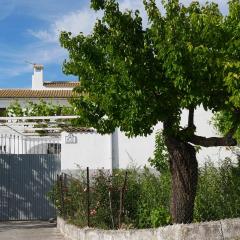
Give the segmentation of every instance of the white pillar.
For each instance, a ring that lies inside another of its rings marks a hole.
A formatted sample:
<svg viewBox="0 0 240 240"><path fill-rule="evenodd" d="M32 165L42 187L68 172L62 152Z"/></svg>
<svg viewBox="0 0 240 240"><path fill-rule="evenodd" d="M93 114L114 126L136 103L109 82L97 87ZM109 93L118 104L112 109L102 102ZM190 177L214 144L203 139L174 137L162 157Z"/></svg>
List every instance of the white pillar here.
<svg viewBox="0 0 240 240"><path fill-rule="evenodd" d="M120 131L116 128L114 132L111 135L111 140L112 156L112 169L119 169L119 150L118 135L118 131Z"/></svg>

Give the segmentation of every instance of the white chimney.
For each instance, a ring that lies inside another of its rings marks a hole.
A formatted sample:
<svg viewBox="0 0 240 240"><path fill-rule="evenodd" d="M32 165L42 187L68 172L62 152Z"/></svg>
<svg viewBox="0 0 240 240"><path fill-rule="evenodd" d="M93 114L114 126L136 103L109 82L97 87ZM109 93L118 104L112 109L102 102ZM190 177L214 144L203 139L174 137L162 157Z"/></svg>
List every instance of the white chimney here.
<svg viewBox="0 0 240 240"><path fill-rule="evenodd" d="M43 89L43 67L44 69L43 65L38 64L34 64L33 66L34 72L32 76L32 89L35 90L39 90Z"/></svg>

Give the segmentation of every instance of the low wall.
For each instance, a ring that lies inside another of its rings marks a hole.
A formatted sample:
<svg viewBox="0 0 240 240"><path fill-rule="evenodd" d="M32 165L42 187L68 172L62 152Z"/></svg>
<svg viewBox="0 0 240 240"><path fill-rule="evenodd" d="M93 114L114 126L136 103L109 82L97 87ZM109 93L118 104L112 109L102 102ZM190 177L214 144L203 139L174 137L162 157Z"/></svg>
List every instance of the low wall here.
<svg viewBox="0 0 240 240"><path fill-rule="evenodd" d="M162 227L154 229L132 230L103 230L87 228L81 229L67 223L63 219L59 218L57 220L57 226L61 233L67 237L73 240L240 240L240 218L236 219L229 219L218 221L190 224L179 224Z"/></svg>

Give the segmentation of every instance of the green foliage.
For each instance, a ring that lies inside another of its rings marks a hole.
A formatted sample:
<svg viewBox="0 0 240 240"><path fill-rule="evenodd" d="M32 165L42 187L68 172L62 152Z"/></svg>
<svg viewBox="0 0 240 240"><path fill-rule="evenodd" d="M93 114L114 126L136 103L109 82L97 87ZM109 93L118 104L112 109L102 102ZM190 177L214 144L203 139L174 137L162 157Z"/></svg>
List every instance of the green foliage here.
<svg viewBox="0 0 240 240"><path fill-rule="evenodd" d="M194 221L204 221L238 217L240 216L240 202L239 198L240 190L240 169L239 165L233 164L231 160L227 158L221 163L220 167L216 167L210 160L206 162L204 167L200 167L199 172L199 180L197 196L195 202ZM154 159L150 159L150 164L160 172L160 173L169 174L168 157L162 134L160 131L156 136L156 143L154 155ZM228 124L230 121L227 122L221 121L221 125L217 125L217 127L222 127L222 129L225 129L225 124ZM156 211L154 211L156 217L161 217L161 211L158 216ZM163 186L163 192L165 187L169 191L169 186ZM220 118L221 116L220 114L215 116ZM237 131L236 135L239 136L239 131ZM226 120L226 118L232 116L224 116ZM222 132L223 130L218 129ZM170 186L170 179L169 184Z"/></svg>
<svg viewBox="0 0 240 240"><path fill-rule="evenodd" d="M169 213L169 211L165 208L164 208L161 206L157 208L152 210L150 215L151 223L152 227L158 227L162 225L166 225L171 223L171 219Z"/></svg>
<svg viewBox="0 0 240 240"><path fill-rule="evenodd" d="M160 13L155 0L143 0L149 20L149 26L144 29L139 11L121 11L117 0L91 0L91 7L95 10L103 10L103 17L96 22L92 33L86 36L81 32L77 37L68 32L62 32L60 39L61 46L69 52L68 60L64 62L63 69L65 73L78 76L82 84L75 89L79 97L73 99L71 103L78 111L80 123L95 128L101 133L112 133L117 126L129 136L144 135L150 134L157 122L163 122L165 138L172 137L183 142L195 144L193 136L196 130L193 126L183 130L180 124L181 116L183 109L195 109L202 105L207 110L217 113L224 111L234 119L230 124L232 131L239 128L240 122L239 118L240 100L239 94L240 88L239 80L240 66L239 62L240 44L240 4L239 0L229 0L229 15L223 16L220 11L217 4L207 2L202 5L197 1L192 2L189 6L185 6L178 0L163 0L165 14ZM163 173L168 167L165 161L164 149L160 149L155 158L150 163ZM203 146L212 145L201 137ZM224 141L230 144L235 145L236 141ZM214 144L222 144L222 140ZM177 214L183 212L179 210ZM148 211L146 215L150 216Z"/></svg>
<svg viewBox="0 0 240 240"><path fill-rule="evenodd" d="M179 124L183 108L197 107L202 105L207 109L217 112L223 110L232 113L235 107L239 107L239 85L240 21L239 11L240 5L238 0L229 0L229 13L225 18L215 3L207 3L203 5L196 1L192 2L189 6L185 6L177 0L163 1L166 14L162 14L156 5L155 0L143 0L149 19L149 27L144 29L142 25L142 19L138 11L129 11L121 12L116 0L91 0L91 7L96 10L103 10L104 14L103 18L97 21L91 35L84 36L81 32L78 36L72 36L71 33L62 32L60 39L61 45L69 51L69 58L64 64L64 73L79 76L82 84L75 90L82 95L71 102L79 111L81 121L96 128L101 132L112 132L115 127L119 127L129 135L145 135L152 132L152 127L159 121L171 121L171 133L177 134L181 130Z"/></svg>
<svg viewBox="0 0 240 240"><path fill-rule="evenodd" d="M240 216L240 201L239 197L240 191L240 165L233 164L231 160L227 158L223 162L220 167L215 167L211 161L207 162L204 167L200 168L199 179L199 183L195 205L195 212L194 217L195 221L202 221L215 220L227 218L235 218Z"/></svg>
<svg viewBox="0 0 240 240"><path fill-rule="evenodd" d="M18 117L25 116L54 116L69 115L73 115L74 111L72 107L63 105L64 106L59 105L55 105L51 103L41 100L37 103L31 102L29 100L28 104L23 107L18 101L12 102L8 108L6 110L8 116L20 116Z"/></svg>
<svg viewBox="0 0 240 240"><path fill-rule="evenodd" d="M60 193L58 185L55 183L52 188L47 194L48 199L54 203L55 207L59 210L60 210L61 208L61 193ZM59 211L59 216L60 214L61 216L61 212Z"/></svg>
<svg viewBox="0 0 240 240"><path fill-rule="evenodd" d="M226 43L226 49L228 57L225 63L224 68L224 83L227 89L229 96L229 100L225 103L229 106L220 110L223 110L219 113L216 113L213 120L215 127L219 130L222 135L226 134L229 130L232 127L233 123L239 125L239 115L237 116L238 120L234 119L233 112L240 108L240 93L239 95L240 87L240 42L240 5L239 0L233 0L229 2L229 15L225 18L224 29L226 32L228 37L231 36ZM240 140L240 130L239 127L235 135L238 141Z"/></svg>
<svg viewBox="0 0 240 240"><path fill-rule="evenodd" d="M169 204L170 200L170 173L164 173L159 176L159 173L155 174L148 169L146 167L140 179L140 191L141 189L140 196L138 201L137 210L137 228L147 228L156 227L168 224L171 222Z"/></svg>
<svg viewBox="0 0 240 240"><path fill-rule="evenodd" d="M75 110L72 106L62 105L58 105L47 102L43 100L41 100L36 103L32 102L29 101L28 103L23 106L22 107L18 101L16 101L12 102L8 108L6 110L6 116L13 117L24 117L45 116L65 116L76 115L76 111ZM49 132L43 128L48 128L48 124L49 120L34 120L35 124L34 125L35 128L42 128L42 130L36 130L35 132L41 135L45 135ZM73 126L82 126L78 121L78 119L68 119L63 121L65 122L63 123L69 123ZM61 127L63 126L62 122L63 122L62 118L61 120L56 120L56 125L57 127Z"/></svg>
<svg viewBox="0 0 240 240"><path fill-rule="evenodd" d="M18 101L14 101L16 102L12 102L8 108L6 110L7 116L17 116L21 117L24 116L24 111L23 109Z"/></svg>
<svg viewBox="0 0 240 240"><path fill-rule="evenodd" d="M122 228L148 228L157 227L170 224L171 220L169 209L170 187L171 184L169 171L160 175L147 168L143 170L137 169L128 169L127 186L124 199L124 210ZM194 222L217 220L227 218L236 218L240 216L240 164L235 164L229 159L225 159L219 166L215 166L210 160L203 166L199 170L199 184L195 203L194 214ZM109 229L118 228L119 201L120 197L119 189L123 186L125 172L121 170L117 170L111 175L105 172L100 171L93 176L91 183L90 199L91 201L91 216L90 221L92 226L100 228ZM67 191L64 192L64 211L58 211L63 217L64 213L67 220L82 227L86 226L87 222L86 201L86 177L82 172L81 178L69 180ZM55 204L57 209L61 210L61 196L56 184L49 195L51 199ZM112 213L110 209L109 192L111 193ZM112 216L114 221L114 227L112 223Z"/></svg>
<svg viewBox="0 0 240 240"><path fill-rule="evenodd" d="M92 0L91 2L91 6L94 10L98 10L103 9L105 1L106 0Z"/></svg>
<svg viewBox="0 0 240 240"><path fill-rule="evenodd" d="M163 4L165 12L163 15L158 7L155 0L143 0L149 20L149 25L145 30L139 11L121 11L117 0L91 0L91 7L95 10L103 10L103 18L97 21L91 34L85 36L81 32L77 37L67 32L62 32L60 39L61 46L69 52L68 60L64 62L63 69L66 74L72 74L79 77L82 84L75 89L79 96L72 100L72 104L78 111L80 123L95 128L101 133L112 133L117 126L129 136L146 135L152 132L154 126L159 122L163 122L164 134L167 139L172 137L178 141L195 144L199 142L204 146L220 144L236 145L236 141L217 141L213 144L203 138L198 142L193 136L196 130L193 126L183 130L180 125L181 116L183 109L195 109L200 106L215 113L224 111L234 119L230 124L233 133L240 125L239 115L240 103L239 90L240 66L240 0L229 0L229 14L224 17L220 11L217 4L207 2L202 5L197 1L193 1L189 6L185 6L178 0L164 0ZM150 162L163 172L168 167L164 162L164 148L160 150L155 159ZM175 215L179 215L186 209L177 210ZM228 139L232 140L230 133ZM145 216L150 216L149 211Z"/></svg>
<svg viewBox="0 0 240 240"><path fill-rule="evenodd" d="M146 168L142 171L135 169L128 169L127 182L124 198L124 212L122 217L121 228L137 228L156 227L170 223L170 217L168 205L169 199L169 175L160 177L159 175L150 171L150 170ZM120 190L123 186L125 175L125 171L119 170L115 170L112 175L106 172L100 170L91 177L90 198L90 220L91 226L107 229L113 229L118 228L119 220L120 198ZM86 226L87 222L86 186L86 178L82 177L78 180L69 178L67 186L63 194L64 204L64 209L62 209L61 200L61 195L59 185L56 184L49 194L50 199L55 203L60 215L64 217L69 221L82 227Z"/></svg>
<svg viewBox="0 0 240 240"><path fill-rule="evenodd" d="M149 159L150 165L156 169L161 173L164 172L169 171L169 155L164 141L164 137L162 133L163 132L158 132L155 137L155 144L154 157Z"/></svg>
<svg viewBox="0 0 240 240"><path fill-rule="evenodd" d="M232 127L232 124L236 122L237 123L240 121L239 114L236 116L235 116L230 112L226 111L222 111L217 113L213 116L212 121L216 130L222 135L226 135ZM238 142L240 141L240 128L238 127L234 135Z"/></svg>
<svg viewBox="0 0 240 240"><path fill-rule="evenodd" d="M64 183L62 183L62 187L60 181L56 182L52 189L51 190L48 194L48 198L53 202L56 207L58 211L58 214L62 217L64 217L70 221L70 222L73 221L77 224L82 227L87 225L87 214L86 207L87 203L86 199L86 195L84 194L86 190L86 183L82 173L81 173L78 179L73 178L69 180L67 186L64 186Z"/></svg>

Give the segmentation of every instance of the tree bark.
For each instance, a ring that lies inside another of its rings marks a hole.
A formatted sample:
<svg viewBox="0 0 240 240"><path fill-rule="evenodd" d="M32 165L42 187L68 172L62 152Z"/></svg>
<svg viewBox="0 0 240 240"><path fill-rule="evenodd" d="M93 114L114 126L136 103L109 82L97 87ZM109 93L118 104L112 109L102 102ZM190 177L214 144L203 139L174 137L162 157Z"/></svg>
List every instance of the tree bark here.
<svg viewBox="0 0 240 240"><path fill-rule="evenodd" d="M196 157L196 149L189 143L206 147L219 146L234 146L238 143L233 137L239 125L240 110L235 111L236 116L231 128L227 134L223 137L212 137L208 138L195 135L196 128L194 124L194 108L190 106L189 110L188 127L176 133L176 129L174 129L175 122L174 119L169 119L163 123L164 129L165 143L167 147L169 154L170 168L172 180L171 212L172 219L173 223L189 223L193 221L194 204L198 181L198 165Z"/></svg>
<svg viewBox="0 0 240 240"><path fill-rule="evenodd" d="M198 165L196 157L196 152L194 147L188 143L180 140L174 137L165 136L165 143L167 147L169 152L170 168L172 180L172 185L171 208L171 214L173 223L188 223L192 222L193 218L194 204L196 193L198 178Z"/></svg>

